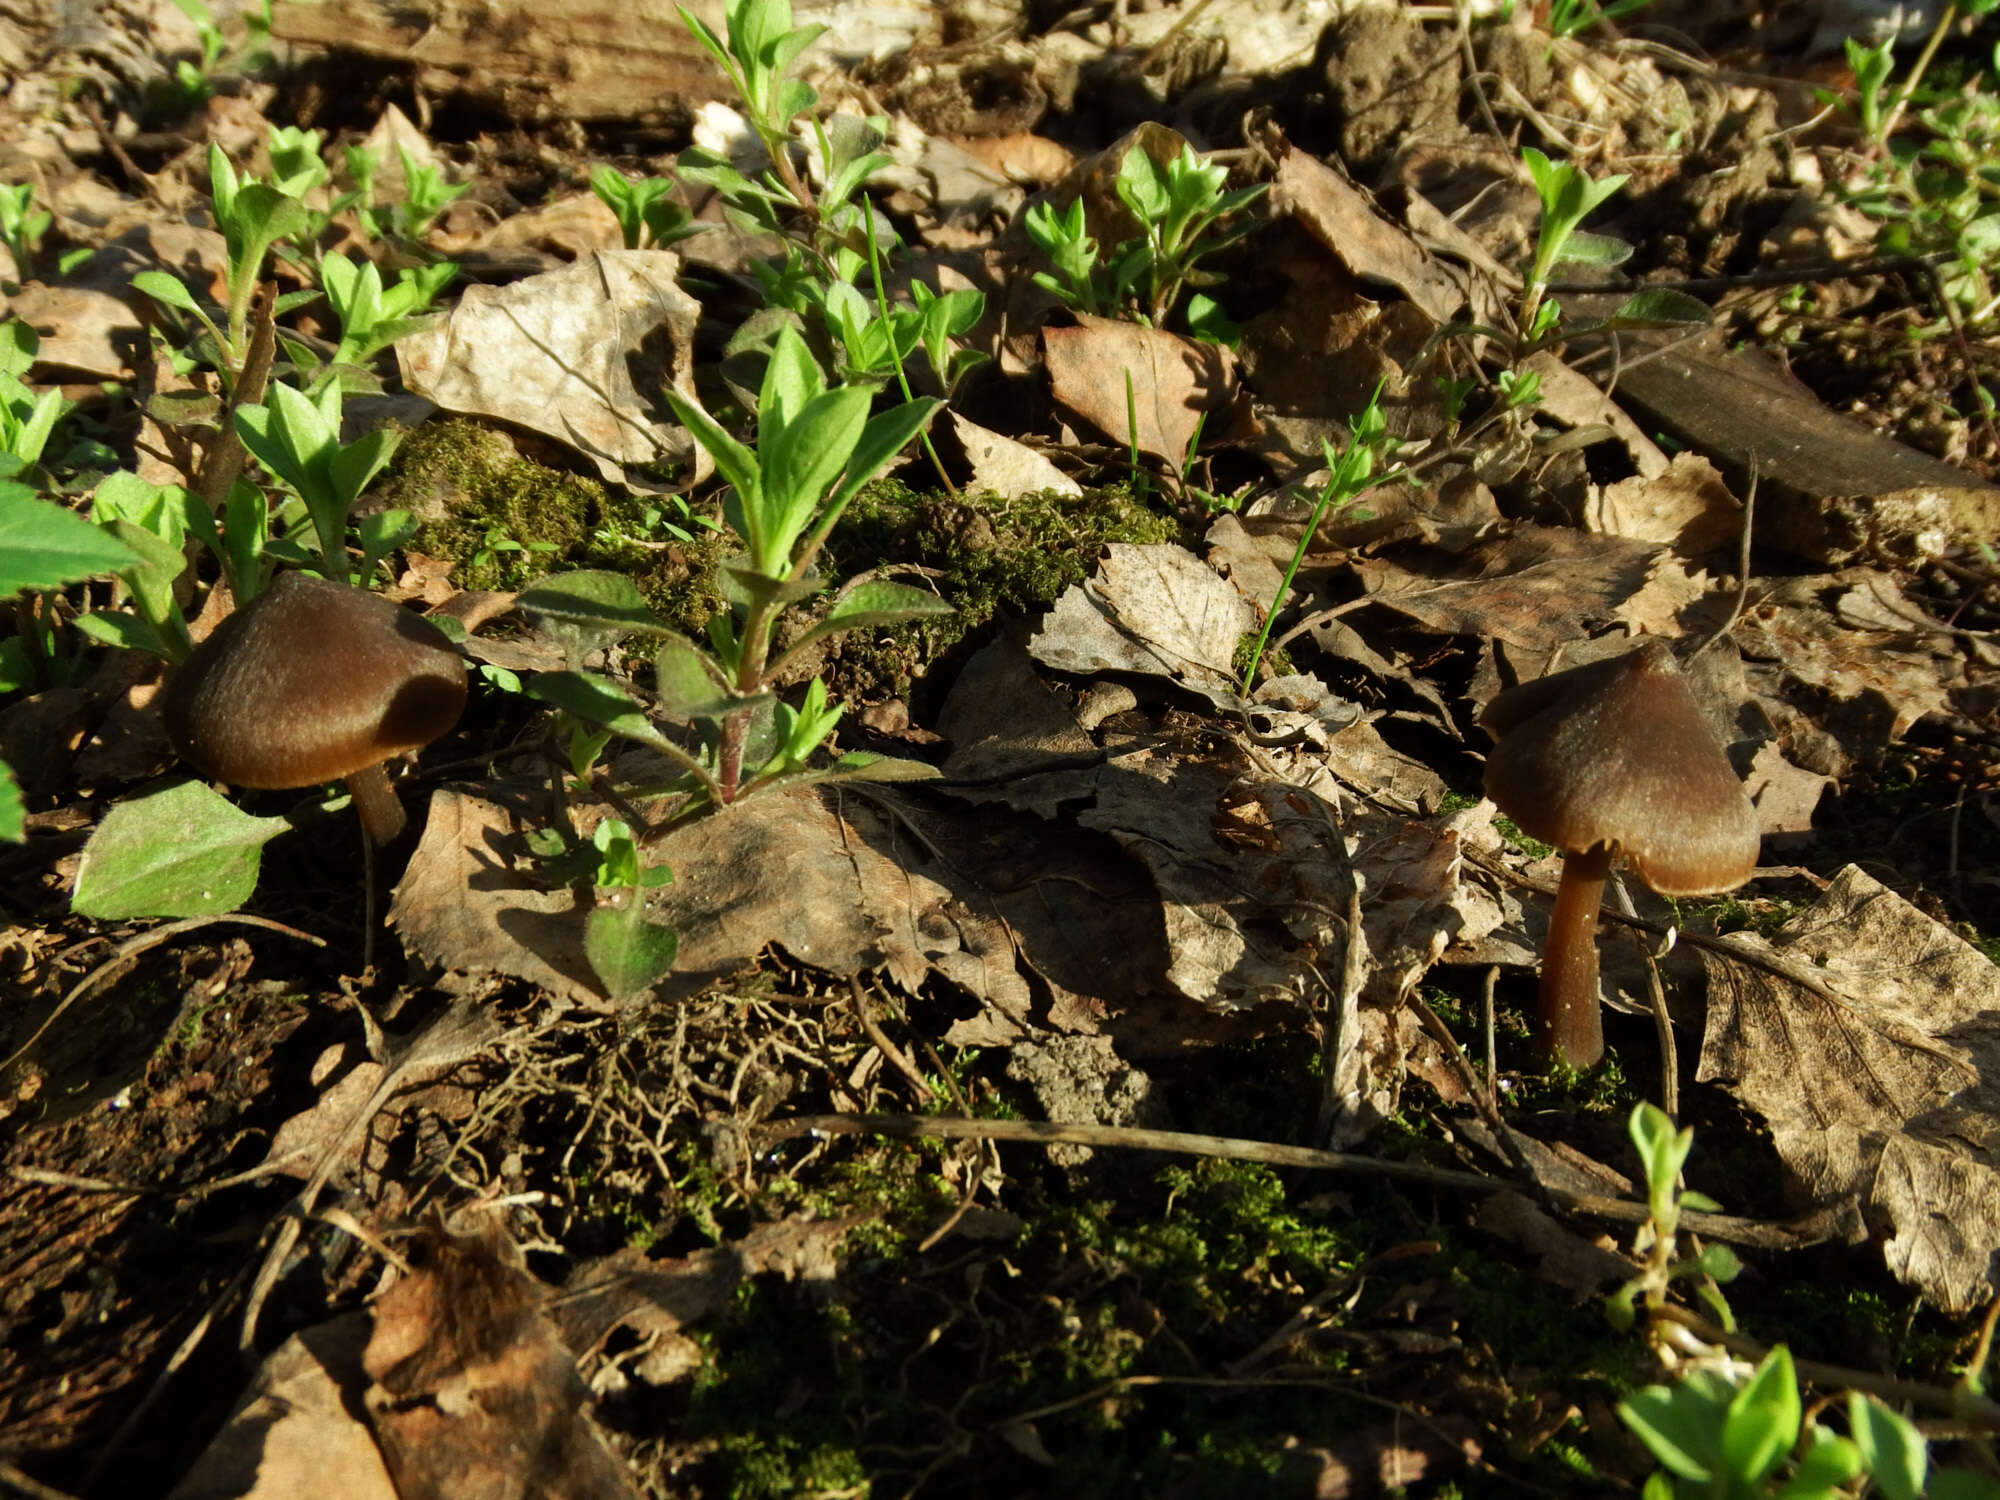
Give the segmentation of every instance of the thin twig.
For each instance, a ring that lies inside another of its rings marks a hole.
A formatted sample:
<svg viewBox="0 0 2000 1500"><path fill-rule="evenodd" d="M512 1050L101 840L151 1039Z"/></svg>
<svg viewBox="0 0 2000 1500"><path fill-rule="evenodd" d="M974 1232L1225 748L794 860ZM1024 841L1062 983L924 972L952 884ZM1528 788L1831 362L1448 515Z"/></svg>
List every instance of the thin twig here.
<svg viewBox="0 0 2000 1500"><path fill-rule="evenodd" d="M1031 1121L867 1114L823 1114L774 1118L752 1132L763 1142L816 1134L877 1135L908 1139L987 1140L1155 1151L1262 1163L1274 1166L1338 1171L1415 1183L1447 1191L1487 1193L1511 1189L1510 1183L1480 1174L1352 1154L1234 1138L1140 1128ZM1798 1229L1734 1216L1688 1211L1682 1214L1682 1225L1717 1240L1767 1249L1793 1249L1814 1241L1815 1228ZM1651 1212L1646 1204L1550 1186L1546 1191L1559 1208L1621 1223L1645 1223Z"/></svg>
<svg viewBox="0 0 2000 1500"><path fill-rule="evenodd" d="M1650 945L1640 944L1647 967L1649 997L1661 1054L1661 1107L1670 1118L1678 1119L1678 1060L1677 1047L1657 962ZM1621 878L1614 873L1610 885L1619 909L1625 916L1635 918L1637 914L1629 892Z"/></svg>
<svg viewBox="0 0 2000 1500"><path fill-rule="evenodd" d="M226 923L252 926L276 932L322 948L326 946L324 939L269 919L240 913L227 913L182 920L142 933L119 946L110 957L71 989L53 1011L19 1048L0 1062L0 1070L9 1066L31 1049L69 1007L98 986L120 977L129 965L149 950L183 935L210 925Z"/></svg>

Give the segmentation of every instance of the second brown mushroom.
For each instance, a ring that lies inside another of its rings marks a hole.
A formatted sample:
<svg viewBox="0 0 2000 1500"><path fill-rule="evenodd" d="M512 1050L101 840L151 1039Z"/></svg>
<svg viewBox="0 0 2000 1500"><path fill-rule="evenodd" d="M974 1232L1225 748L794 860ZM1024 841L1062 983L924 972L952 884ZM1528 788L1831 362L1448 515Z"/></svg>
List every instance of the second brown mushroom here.
<svg viewBox="0 0 2000 1500"><path fill-rule="evenodd" d="M1756 812L1665 642L1649 641L1625 655L1569 669L1504 690L1489 703L1479 722L1499 741L1488 759L1484 787L1493 801L1524 833L1564 852L1563 871L1545 943L1538 1006L1538 1037L1545 1054L1579 1068L1595 1064L1603 1054L1595 931L1604 887L1615 859L1622 857L1655 892L1674 897L1715 894L1741 885L1755 871L1761 836Z"/></svg>

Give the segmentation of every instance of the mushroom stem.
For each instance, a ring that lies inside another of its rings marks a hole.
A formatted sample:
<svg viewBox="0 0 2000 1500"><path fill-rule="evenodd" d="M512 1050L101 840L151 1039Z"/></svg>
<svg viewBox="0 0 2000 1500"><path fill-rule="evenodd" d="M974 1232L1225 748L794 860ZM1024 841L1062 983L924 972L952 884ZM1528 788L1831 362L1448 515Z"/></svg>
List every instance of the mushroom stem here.
<svg viewBox="0 0 2000 1500"><path fill-rule="evenodd" d="M1589 1068L1601 1059L1604 1049L1600 1012L1596 931L1603 890L1612 865L1612 851L1607 847L1567 854L1546 938L1539 991L1539 1038L1544 1054L1576 1068Z"/></svg>
<svg viewBox="0 0 2000 1500"><path fill-rule="evenodd" d="M393 841L402 831L407 822L405 810L389 784L383 764L378 763L348 775L345 779L366 834L374 845L381 846ZM1595 907L1593 903L1592 918L1594 922Z"/></svg>

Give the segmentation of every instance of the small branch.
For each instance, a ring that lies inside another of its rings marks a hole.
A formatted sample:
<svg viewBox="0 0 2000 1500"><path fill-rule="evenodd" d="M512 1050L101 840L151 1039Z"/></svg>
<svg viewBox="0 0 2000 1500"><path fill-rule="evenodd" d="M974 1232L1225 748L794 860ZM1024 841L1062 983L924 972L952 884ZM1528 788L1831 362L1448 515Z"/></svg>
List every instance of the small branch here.
<svg viewBox="0 0 2000 1500"><path fill-rule="evenodd" d="M1489 1193L1511 1189L1512 1184L1480 1174L1304 1147L1172 1131L1049 1122L869 1114L824 1114L775 1118L752 1132L763 1142L817 1134L876 1135L906 1139L985 1140L1159 1151L1394 1179L1456 1192ZM1825 1237L1810 1218L1799 1229L1726 1215L1686 1211L1681 1220L1683 1227L1729 1243L1774 1250L1796 1249ZM1651 1210L1643 1203L1575 1192L1551 1185L1545 1189L1551 1201L1563 1210L1634 1225L1647 1221Z"/></svg>

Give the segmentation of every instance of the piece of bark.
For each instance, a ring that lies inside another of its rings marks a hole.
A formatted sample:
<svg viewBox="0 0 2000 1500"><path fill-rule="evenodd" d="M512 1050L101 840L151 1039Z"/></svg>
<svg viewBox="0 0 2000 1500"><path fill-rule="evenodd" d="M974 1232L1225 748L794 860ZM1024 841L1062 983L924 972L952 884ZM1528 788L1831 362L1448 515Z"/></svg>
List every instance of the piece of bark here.
<svg viewBox="0 0 2000 1500"><path fill-rule="evenodd" d="M527 0L496 0L470 9L432 0L392 4L385 0L324 0L316 4L279 6L273 13L272 34L276 40L409 65L419 86L431 97L489 109L525 124L563 120L634 120L658 117L727 95L726 80L683 23L673 0L568 0L552 6ZM719 32L723 29L722 0L693 0L690 7Z"/></svg>

